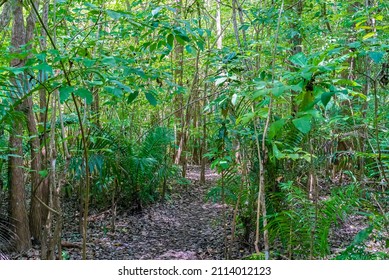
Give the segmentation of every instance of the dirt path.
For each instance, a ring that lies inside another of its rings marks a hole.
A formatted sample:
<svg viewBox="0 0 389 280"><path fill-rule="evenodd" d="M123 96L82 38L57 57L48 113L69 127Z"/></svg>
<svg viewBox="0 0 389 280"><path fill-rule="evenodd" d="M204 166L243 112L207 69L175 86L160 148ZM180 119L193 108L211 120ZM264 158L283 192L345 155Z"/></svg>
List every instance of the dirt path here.
<svg viewBox="0 0 389 280"><path fill-rule="evenodd" d="M208 169L206 173L206 184L202 187L198 182L200 170L198 167L189 167L187 178L191 181L190 185L177 187L172 193L171 200L164 203L157 203L145 209L142 213L134 215L123 213L116 218L116 231L112 233L108 231L110 220L109 213L97 215L90 223L88 254L88 259L224 259L224 235L221 221L222 213L222 205L206 201L206 195L211 187L215 185L218 175ZM71 259L81 259L79 249L67 249ZM65 237L72 239L69 233Z"/></svg>

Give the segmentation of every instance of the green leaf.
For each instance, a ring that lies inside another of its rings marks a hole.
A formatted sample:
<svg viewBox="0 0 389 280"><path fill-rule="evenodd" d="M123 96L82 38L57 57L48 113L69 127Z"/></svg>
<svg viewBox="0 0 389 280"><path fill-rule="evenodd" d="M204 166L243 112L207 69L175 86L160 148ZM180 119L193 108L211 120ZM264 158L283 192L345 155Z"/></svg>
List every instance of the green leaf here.
<svg viewBox="0 0 389 280"><path fill-rule="evenodd" d="M383 15L376 15L376 20L381 21L385 18L384 17Z"/></svg>
<svg viewBox="0 0 389 280"><path fill-rule="evenodd" d="M204 42L202 41L196 41L196 44L201 51L204 51Z"/></svg>
<svg viewBox="0 0 389 280"><path fill-rule="evenodd" d="M259 110L256 110L256 112L259 117L264 119L267 118L269 111L269 109L265 107L262 107L264 108L260 108Z"/></svg>
<svg viewBox="0 0 389 280"><path fill-rule="evenodd" d="M368 54L373 61L377 64L379 64L384 56L385 53L383 52L369 52Z"/></svg>
<svg viewBox="0 0 389 280"><path fill-rule="evenodd" d="M358 41L354 42L350 43L349 42L348 47L352 48L357 49L361 47L361 43Z"/></svg>
<svg viewBox="0 0 389 280"><path fill-rule="evenodd" d="M53 70L51 66L46 63L42 63L33 67L32 68L32 69L37 70L44 71L48 73L53 73Z"/></svg>
<svg viewBox="0 0 389 280"><path fill-rule="evenodd" d="M237 104L238 96L236 93L234 93L231 99L232 106L233 104L235 106Z"/></svg>
<svg viewBox="0 0 389 280"><path fill-rule="evenodd" d="M281 159L285 157L285 154L279 151L279 150L276 144L274 142L272 145L273 154L277 159Z"/></svg>
<svg viewBox="0 0 389 280"><path fill-rule="evenodd" d="M72 86L64 86L66 87L62 87L59 89L60 97L60 102L62 103L66 101L69 98L70 94L76 89Z"/></svg>
<svg viewBox="0 0 389 280"><path fill-rule="evenodd" d="M246 114L239 118L238 118L237 122L242 124L243 125L247 124L249 122L254 118L255 114L251 112L250 113L246 113Z"/></svg>
<svg viewBox="0 0 389 280"><path fill-rule="evenodd" d="M366 240L372 232L374 228L371 224L370 226L362 230L357 234L352 242L352 245L357 245L365 241L367 241Z"/></svg>
<svg viewBox="0 0 389 280"><path fill-rule="evenodd" d="M301 71L300 75L306 80L308 81L311 80L312 76L313 73L308 69L303 69L305 70Z"/></svg>
<svg viewBox="0 0 389 280"><path fill-rule="evenodd" d="M130 94L127 99L127 102L128 104L133 102L135 100L139 93L140 92L136 91L131 93Z"/></svg>
<svg viewBox="0 0 389 280"><path fill-rule="evenodd" d="M363 35L363 40L369 39L370 38L376 35L376 32L371 32L369 33L364 36Z"/></svg>
<svg viewBox="0 0 389 280"><path fill-rule="evenodd" d="M274 96L276 97L280 97L284 92L287 88L282 84L278 84L280 85L277 85L273 88L271 90Z"/></svg>
<svg viewBox="0 0 389 280"><path fill-rule="evenodd" d="M152 10L152 16L156 16L162 9L162 7L158 7Z"/></svg>
<svg viewBox="0 0 389 280"><path fill-rule="evenodd" d="M249 29L250 25L247 23L245 23L241 25L239 29L240 30L248 31L247 30Z"/></svg>
<svg viewBox="0 0 389 280"><path fill-rule="evenodd" d="M107 15L113 19L116 20L120 19L123 15L123 14L116 11L110 10L106 10Z"/></svg>
<svg viewBox="0 0 389 280"><path fill-rule="evenodd" d="M306 134L311 130L311 116L305 116L295 119L292 121L295 127L303 133Z"/></svg>
<svg viewBox="0 0 389 280"><path fill-rule="evenodd" d="M227 161L225 160L220 160L219 163L220 167L224 170L228 169L229 165Z"/></svg>
<svg viewBox="0 0 389 280"><path fill-rule="evenodd" d="M96 60L92 59L90 59L86 58L82 60L82 64L83 63L85 67L89 68L91 67L95 64Z"/></svg>
<svg viewBox="0 0 389 280"><path fill-rule="evenodd" d="M146 99L147 99L149 103L153 106L156 106L157 105L157 101L153 94L150 92L145 92Z"/></svg>
<svg viewBox="0 0 389 280"><path fill-rule="evenodd" d="M81 98L85 99L87 104L91 104L93 100L93 96L91 92L87 89L83 88L81 88L77 89L74 93L76 95L80 97Z"/></svg>
<svg viewBox="0 0 389 280"><path fill-rule="evenodd" d="M285 119L281 119L274 122L270 125L268 134L267 136L269 140L271 140L280 132L283 127L285 123Z"/></svg>
<svg viewBox="0 0 389 280"><path fill-rule="evenodd" d="M331 92L332 91L328 92L324 92L321 96L321 100L324 106L326 107L329 102L331 99L331 98L335 93L336 92Z"/></svg>
<svg viewBox="0 0 389 280"><path fill-rule="evenodd" d="M167 37L167 43L171 50L173 48L174 44L174 36L173 34L169 34Z"/></svg>
<svg viewBox="0 0 389 280"><path fill-rule="evenodd" d="M187 52L191 54L192 53L194 52L193 48L189 45L188 44L185 48Z"/></svg>
<svg viewBox="0 0 389 280"><path fill-rule="evenodd" d="M215 81L215 86L217 86L224 83L228 78L229 77L224 76L222 77L218 77Z"/></svg>
<svg viewBox="0 0 389 280"><path fill-rule="evenodd" d="M302 92L304 85L304 81L300 81L299 83L295 85L291 85L290 88L292 90L295 92Z"/></svg>
<svg viewBox="0 0 389 280"><path fill-rule="evenodd" d="M111 80L111 83L116 84L120 89L125 91L126 92L131 93L132 91L132 90L129 86L125 85L120 82L116 80Z"/></svg>
<svg viewBox="0 0 389 280"><path fill-rule="evenodd" d="M112 67L116 66L116 61L114 57L105 57L102 59L102 63L103 65Z"/></svg>
<svg viewBox="0 0 389 280"><path fill-rule="evenodd" d="M119 98L123 96L123 94L122 89L114 86L105 86L104 89L104 91L114 96Z"/></svg>
<svg viewBox="0 0 389 280"><path fill-rule="evenodd" d="M46 178L48 175L48 170L42 170L38 172L39 174L42 178Z"/></svg>
<svg viewBox="0 0 389 280"><path fill-rule="evenodd" d="M298 53L289 58L290 61L294 64L298 66L303 67L307 66L308 62L308 61L304 53L300 52L301 53Z"/></svg>

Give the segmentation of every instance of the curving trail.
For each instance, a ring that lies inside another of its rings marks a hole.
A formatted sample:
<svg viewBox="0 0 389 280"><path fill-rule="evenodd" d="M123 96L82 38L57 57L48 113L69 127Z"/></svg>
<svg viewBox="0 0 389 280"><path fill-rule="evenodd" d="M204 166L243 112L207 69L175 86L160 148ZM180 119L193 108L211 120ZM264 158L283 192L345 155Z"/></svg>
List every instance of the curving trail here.
<svg viewBox="0 0 389 280"><path fill-rule="evenodd" d="M222 222L222 205L206 201L206 196L210 188L215 185L218 175L211 170L206 171L206 184L202 187L198 182L200 171L199 167L189 167L187 177L192 183L186 186L175 187L171 195L171 200L164 203L157 203L145 209L140 214L120 214L116 220L116 229L114 233L109 232L110 216L109 212L94 216L89 225L90 230L88 248L88 259L166 259L224 259L224 236ZM81 259L80 251L77 247L67 249L71 259ZM69 234L65 234L66 239L72 238Z"/></svg>

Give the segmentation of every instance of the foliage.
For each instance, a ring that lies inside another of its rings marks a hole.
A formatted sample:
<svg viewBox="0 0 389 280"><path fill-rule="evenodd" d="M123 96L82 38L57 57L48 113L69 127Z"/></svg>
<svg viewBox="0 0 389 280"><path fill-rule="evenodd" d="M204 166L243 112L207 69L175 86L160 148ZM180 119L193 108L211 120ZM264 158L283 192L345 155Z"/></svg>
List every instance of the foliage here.
<svg viewBox="0 0 389 280"><path fill-rule="evenodd" d="M274 241L279 240L282 245L281 253L290 257L299 259L307 256L308 251L311 257L323 257L329 254L329 236L331 229L338 225L339 221L344 220L346 216L354 211L360 202L361 198L357 186L353 185L332 190L334 191L327 199L313 203L308 197L307 192L298 187L294 186L292 182L281 183L281 192L276 194L272 194L269 200L273 203L278 202L273 208L280 207L279 209L273 209L274 213L269 213L269 221L268 226L271 233L271 237Z"/></svg>
<svg viewBox="0 0 389 280"><path fill-rule="evenodd" d="M168 152L173 140L172 135L170 130L164 127L158 127L150 131L144 138L142 142L135 144L125 138L115 134L111 128L107 127L103 129L97 128L90 134L89 154L89 170L93 177L93 186L91 194L93 199L102 203L109 203L109 197L117 195L120 200L120 204L136 207L133 203L141 202L142 204L151 202L161 196L163 180L169 180L177 176L177 171L168 157ZM85 167L81 157L72 157L69 169L74 179L79 180L85 176Z"/></svg>
<svg viewBox="0 0 389 280"><path fill-rule="evenodd" d="M386 227L388 226L387 214L382 215L369 215L370 222L368 226L357 233L353 240L347 247L344 251L337 255L334 259L339 260L377 260L388 259L389 254L384 252L378 252L367 250L367 242L370 240L384 242L385 244L385 248L388 248L388 238L382 235L381 232L387 231Z"/></svg>

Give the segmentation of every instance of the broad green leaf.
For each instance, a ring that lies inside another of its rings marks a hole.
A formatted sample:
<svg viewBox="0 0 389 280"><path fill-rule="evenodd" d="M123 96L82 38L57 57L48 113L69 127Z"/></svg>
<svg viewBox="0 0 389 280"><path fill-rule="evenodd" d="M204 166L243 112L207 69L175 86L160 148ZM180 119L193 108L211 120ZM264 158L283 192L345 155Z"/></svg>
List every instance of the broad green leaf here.
<svg viewBox="0 0 389 280"><path fill-rule="evenodd" d="M308 62L308 61L304 53L300 52L301 53L298 53L289 58L290 61L294 64L298 66L303 67L307 66Z"/></svg>
<svg viewBox="0 0 389 280"><path fill-rule="evenodd" d="M270 125L268 134L267 136L269 140L271 140L280 132L283 127L285 123L285 119L281 119L274 122Z"/></svg>
<svg viewBox="0 0 389 280"><path fill-rule="evenodd" d="M239 118L238 118L237 122L242 124L243 125L247 124L249 122L254 118L255 114L251 112L249 113L248 113Z"/></svg>
<svg viewBox="0 0 389 280"><path fill-rule="evenodd" d="M102 81L97 80L93 80L91 81L86 81L87 84L92 87L93 86L100 86L104 84Z"/></svg>
<svg viewBox="0 0 389 280"><path fill-rule="evenodd" d="M224 170L228 169L229 165L227 161L225 160L220 160L219 163L220 167Z"/></svg>
<svg viewBox="0 0 389 280"><path fill-rule="evenodd" d="M120 19L123 15L122 13L116 11L110 10L106 10L107 15L113 19L116 20Z"/></svg>
<svg viewBox="0 0 389 280"><path fill-rule="evenodd" d="M95 59L91 59L85 58L82 60L82 64L83 63L85 67L89 68L93 66L96 62L96 60Z"/></svg>
<svg viewBox="0 0 389 280"><path fill-rule="evenodd" d="M303 77L305 80L309 81L312 77L312 75L313 73L307 69L305 69L300 73L301 77Z"/></svg>
<svg viewBox="0 0 389 280"><path fill-rule="evenodd" d="M139 93L140 92L136 91L131 93L130 94L127 99L127 102L128 104L133 102L135 100Z"/></svg>
<svg viewBox="0 0 389 280"><path fill-rule="evenodd" d="M367 100L367 96L361 92L351 91L350 90L350 94L354 97L357 97L363 99L363 100Z"/></svg>
<svg viewBox="0 0 389 280"><path fill-rule="evenodd" d="M69 97L72 92L74 92L75 88L76 87L70 86L67 86L59 88L59 92L60 100L61 103L65 102Z"/></svg>
<svg viewBox="0 0 389 280"><path fill-rule="evenodd" d="M336 93L334 92L328 91L330 92L324 92L321 96L321 100L324 106L326 107L327 105L331 99L331 97Z"/></svg>
<svg viewBox="0 0 389 280"><path fill-rule="evenodd" d="M278 97L282 95L287 88L284 85L280 84L278 85L276 85L273 89L272 87L271 91L275 97Z"/></svg>
<svg viewBox="0 0 389 280"><path fill-rule="evenodd" d="M36 58L42 62L45 62L46 61L47 53L45 52L40 53L36 54Z"/></svg>
<svg viewBox="0 0 389 280"><path fill-rule="evenodd" d="M119 98L123 96L123 94L122 89L114 86L105 86L104 89L106 92L114 96Z"/></svg>
<svg viewBox="0 0 389 280"><path fill-rule="evenodd" d="M38 172L40 176L40 177L45 178L48 176L48 170L42 170Z"/></svg>
<svg viewBox="0 0 389 280"><path fill-rule="evenodd" d="M301 157L299 156L301 155L293 153L291 154L287 154L288 157L293 160L297 160Z"/></svg>
<svg viewBox="0 0 389 280"><path fill-rule="evenodd" d="M272 145L273 155L276 157L274 158L281 159L285 157L285 154L279 151L279 150L276 144L274 142Z"/></svg>
<svg viewBox="0 0 389 280"><path fill-rule="evenodd" d="M104 57L102 60L102 64L108 66L112 67L116 66L116 62L114 57Z"/></svg>
<svg viewBox="0 0 389 280"><path fill-rule="evenodd" d="M373 61L378 64L379 64L384 56L385 53L383 52L369 52L368 54Z"/></svg>
<svg viewBox="0 0 389 280"><path fill-rule="evenodd" d="M314 105L314 97L312 92L310 91L305 91L303 97L303 99L299 107L300 107L300 111L306 111L312 109L312 108Z"/></svg>
<svg viewBox="0 0 389 280"><path fill-rule="evenodd" d="M111 83L116 84L120 89L125 91L126 92L131 93L132 91L132 90L129 86L125 85L120 82L116 80L111 80Z"/></svg>
<svg viewBox="0 0 389 280"><path fill-rule="evenodd" d="M4 70L11 72L15 75L18 75L24 72L27 67L3 67Z"/></svg>
<svg viewBox="0 0 389 280"><path fill-rule="evenodd" d="M83 4L87 7L94 9L98 9L99 8L95 5L91 3L87 2L86 2ZM61 2L65 2L67 1L63 1ZM58 0L56 1L59 2Z"/></svg>
<svg viewBox="0 0 389 280"><path fill-rule="evenodd" d="M267 118L269 110L268 108L264 107L262 109L261 107L258 111L257 109L257 114L259 117L264 119Z"/></svg>
<svg viewBox="0 0 389 280"><path fill-rule="evenodd" d="M150 92L145 92L146 99L147 99L149 103L153 106L156 106L157 105L157 101L153 94Z"/></svg>
<svg viewBox="0 0 389 280"><path fill-rule="evenodd" d="M247 23L245 23L241 25L239 29L240 30L248 31L247 30L249 29L250 25Z"/></svg>
<svg viewBox="0 0 389 280"><path fill-rule="evenodd" d="M188 44L185 48L187 52L191 54L192 53L194 52L193 48L189 45Z"/></svg>
<svg viewBox="0 0 389 280"><path fill-rule="evenodd" d="M168 46L172 49L174 45L174 36L173 34L169 34L167 37L167 42Z"/></svg>
<svg viewBox="0 0 389 280"><path fill-rule="evenodd" d="M295 85L291 85L290 88L292 90L295 92L302 92L304 85L304 81L303 81L299 82L299 83Z"/></svg>
<svg viewBox="0 0 389 280"><path fill-rule="evenodd" d="M352 245L357 245L367 240L367 239L372 232L374 228L371 224L370 226L362 230L357 234L352 242Z"/></svg>
<svg viewBox="0 0 389 280"><path fill-rule="evenodd" d="M361 43L358 41L354 42L350 43L349 42L348 47L352 48L357 49L361 47Z"/></svg>
<svg viewBox="0 0 389 280"><path fill-rule="evenodd" d="M81 98L85 99L87 104L91 104L93 100L93 96L91 92L87 89L83 88L80 88L76 90L75 89L74 94L80 97Z"/></svg>
<svg viewBox="0 0 389 280"><path fill-rule="evenodd" d="M332 82L337 85L345 85L355 87L361 87L359 86L361 85L356 82L351 80L345 79L333 79Z"/></svg>
<svg viewBox="0 0 389 280"><path fill-rule="evenodd" d="M48 73L52 73L53 71L52 67L46 63L42 63L38 65L37 65L31 68L33 69L47 72Z"/></svg>
<svg viewBox="0 0 389 280"><path fill-rule="evenodd" d="M295 127L303 133L306 134L311 130L311 117L309 116L305 116L295 119L292 121Z"/></svg>
<svg viewBox="0 0 389 280"><path fill-rule="evenodd" d="M204 42L202 41L196 41L196 44L201 51L204 51Z"/></svg>

